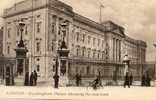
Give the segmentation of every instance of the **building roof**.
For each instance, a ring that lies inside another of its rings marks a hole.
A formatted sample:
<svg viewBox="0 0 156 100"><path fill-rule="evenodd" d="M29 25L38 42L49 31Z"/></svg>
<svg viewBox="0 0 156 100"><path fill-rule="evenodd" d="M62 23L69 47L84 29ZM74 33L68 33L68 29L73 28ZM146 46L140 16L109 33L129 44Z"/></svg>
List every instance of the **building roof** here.
<svg viewBox="0 0 156 100"><path fill-rule="evenodd" d="M136 40L128 36L125 36L125 39L126 41L136 45L141 46L147 47L147 46L146 42L145 42L141 40Z"/></svg>
<svg viewBox="0 0 156 100"><path fill-rule="evenodd" d="M19 14L27 12L41 8L48 7L52 7L67 14L72 15L73 19L74 20L80 22L89 26L97 29L105 33L110 32L123 36L125 36L124 32L124 28L122 26L118 25L115 23L109 20L101 23L99 23L89 19L89 18L83 16L74 12L73 13L73 8L70 6L58 0L34 0L34 3L32 4L32 0L24 0L24 1L17 3L13 6L10 8L4 10L4 12L3 17L5 18L13 16ZM144 41L138 40L139 43L145 46L146 46L146 43ZM136 40L135 40L129 37L126 37L127 40L129 40L133 42L134 41L138 41ZM24 5L28 5L24 7L23 7ZM33 6L31 5L35 5L36 6Z"/></svg>

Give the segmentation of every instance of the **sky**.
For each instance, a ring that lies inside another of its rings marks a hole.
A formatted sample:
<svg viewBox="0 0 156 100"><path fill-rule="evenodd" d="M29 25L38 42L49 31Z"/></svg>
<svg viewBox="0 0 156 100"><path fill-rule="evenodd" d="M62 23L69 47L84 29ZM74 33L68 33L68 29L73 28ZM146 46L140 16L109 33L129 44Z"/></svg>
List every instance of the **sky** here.
<svg viewBox="0 0 156 100"><path fill-rule="evenodd" d="M98 22L99 20L99 7L101 3L102 5L103 3L104 7L102 10L102 21L111 20L125 28L125 34L135 39L144 40L146 43L147 41L147 55L146 60L149 61L156 61L156 49L153 45L153 43L156 43L156 1L154 0L60 0L67 4L68 4L73 7L73 10L78 13L93 20ZM22 0L0 0L0 15L2 15L4 7L5 8L7 8L11 6L15 3L20 1ZM0 20L0 23L2 23L2 20Z"/></svg>

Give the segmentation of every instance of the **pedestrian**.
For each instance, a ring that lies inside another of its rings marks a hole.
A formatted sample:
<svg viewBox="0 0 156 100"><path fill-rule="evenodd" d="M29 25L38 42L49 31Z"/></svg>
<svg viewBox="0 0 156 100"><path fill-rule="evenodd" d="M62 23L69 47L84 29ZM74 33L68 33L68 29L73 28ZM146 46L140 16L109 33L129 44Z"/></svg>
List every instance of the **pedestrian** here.
<svg viewBox="0 0 156 100"><path fill-rule="evenodd" d="M80 80L78 72L75 76L76 82L76 86L79 86L79 82Z"/></svg>
<svg viewBox="0 0 156 100"><path fill-rule="evenodd" d="M124 83L124 87L125 89L126 85L130 88L130 82L129 73L127 71L126 74Z"/></svg>
<svg viewBox="0 0 156 100"><path fill-rule="evenodd" d="M144 74L143 73L141 80L141 86L145 86L146 84L146 80L145 82L146 78Z"/></svg>
<svg viewBox="0 0 156 100"><path fill-rule="evenodd" d="M37 80L38 76L36 70L34 70L34 83L35 87L37 84Z"/></svg>
<svg viewBox="0 0 156 100"><path fill-rule="evenodd" d="M151 79L148 73L147 72L146 79L146 86L150 87L151 85Z"/></svg>
<svg viewBox="0 0 156 100"><path fill-rule="evenodd" d="M92 86L94 90L96 90L99 83L99 76L97 76L95 80L93 82Z"/></svg>
<svg viewBox="0 0 156 100"><path fill-rule="evenodd" d="M132 72L130 76L129 75L130 81L130 85L132 85L133 79L133 77Z"/></svg>
<svg viewBox="0 0 156 100"><path fill-rule="evenodd" d="M33 83L34 79L34 74L35 73L31 72L30 79L30 86L33 86L34 85L34 81Z"/></svg>
<svg viewBox="0 0 156 100"><path fill-rule="evenodd" d="M25 76L25 80L24 84L25 86L29 86L29 72L26 72Z"/></svg>

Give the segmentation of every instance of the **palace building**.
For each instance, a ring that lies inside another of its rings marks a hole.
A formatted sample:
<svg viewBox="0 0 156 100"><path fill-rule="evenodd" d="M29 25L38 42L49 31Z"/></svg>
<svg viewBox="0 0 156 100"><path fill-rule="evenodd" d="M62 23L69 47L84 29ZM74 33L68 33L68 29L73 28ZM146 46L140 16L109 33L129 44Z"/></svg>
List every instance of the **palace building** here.
<svg viewBox="0 0 156 100"><path fill-rule="evenodd" d="M133 39L127 36L123 27L118 25L111 21L107 21L100 23L91 20L74 12L72 7L64 3L57 0L26 0L16 4L12 7L4 10L4 14L3 16L5 24L4 24L3 47L3 53L6 58L10 59L14 59L13 70L13 75L17 73L17 76L20 69L24 76L24 74L27 68L30 73L35 70L38 72L39 81L47 81L52 80L54 75L56 71L57 63L56 65L57 56L59 60L58 69L59 76L63 76L59 78L64 80L65 76L69 83L74 77L76 73L81 73L83 78L93 78L100 73L104 79L111 79L115 71L117 72L119 76L123 76L123 59L126 54L130 59L131 63L138 64L145 64L146 47L146 43L143 41ZM16 52L22 36L24 46L27 50L25 63L16 58L17 56ZM64 43L64 47L69 51L69 55L66 59L58 57L59 56L58 51L62 47L62 43ZM19 23L21 21L25 24L23 28L22 35L21 33Z"/></svg>

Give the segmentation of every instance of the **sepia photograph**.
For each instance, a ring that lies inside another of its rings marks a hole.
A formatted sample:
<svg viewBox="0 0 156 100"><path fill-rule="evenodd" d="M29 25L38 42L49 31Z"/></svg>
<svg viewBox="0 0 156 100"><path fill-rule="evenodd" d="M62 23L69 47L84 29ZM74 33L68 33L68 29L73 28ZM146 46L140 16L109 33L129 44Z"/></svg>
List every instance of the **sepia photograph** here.
<svg viewBox="0 0 156 100"><path fill-rule="evenodd" d="M0 3L0 99L4 98L13 99L45 99L49 100L54 99L88 99L125 100L155 100L156 88L156 18L156 11L155 0L77 0L1 0Z"/></svg>

